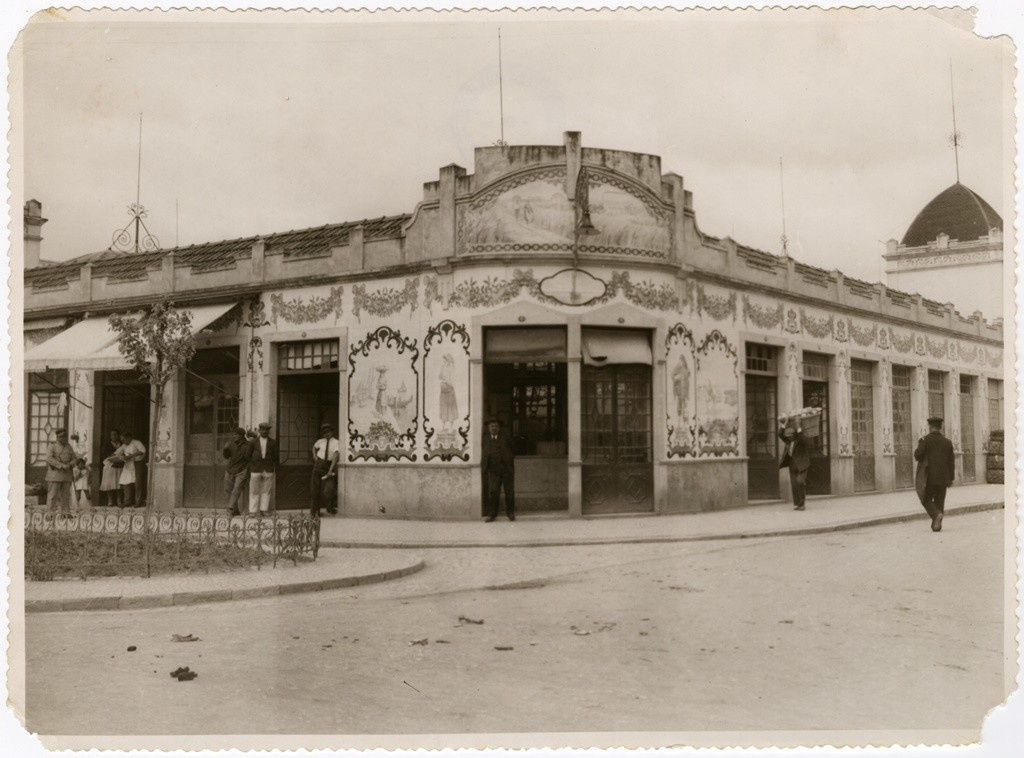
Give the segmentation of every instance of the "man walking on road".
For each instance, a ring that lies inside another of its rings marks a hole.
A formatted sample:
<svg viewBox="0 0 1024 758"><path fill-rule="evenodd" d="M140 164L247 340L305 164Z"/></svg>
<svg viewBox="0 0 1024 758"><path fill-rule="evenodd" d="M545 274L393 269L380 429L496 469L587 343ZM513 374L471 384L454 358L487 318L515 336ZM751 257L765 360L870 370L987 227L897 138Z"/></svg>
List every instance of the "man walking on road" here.
<svg viewBox="0 0 1024 758"><path fill-rule="evenodd" d="M944 436L941 431L943 419L938 417L932 417L927 420L930 430L929 434L919 440L914 456L927 470L923 504L932 520L931 529L935 532L941 531L944 512L944 504L947 488L952 485L955 473L954 451L951 441Z"/></svg>
<svg viewBox="0 0 1024 758"><path fill-rule="evenodd" d="M487 488L488 501L488 512L485 521L492 522L497 518L501 489L504 488L506 512L509 521L515 521L514 504L514 456L510 437L502 431L501 422L497 419L492 419L487 422L487 431L484 436L482 447L482 458L484 483Z"/></svg>
<svg viewBox="0 0 1024 758"><path fill-rule="evenodd" d="M225 493L228 497L228 508L232 516L240 515L241 510L240 506L242 497L249 474L249 460L251 452L244 428L237 428L234 439L223 448L223 456L227 463L224 482Z"/></svg>
<svg viewBox="0 0 1024 758"><path fill-rule="evenodd" d="M259 427L259 436L251 443L249 461L250 489L249 512L252 514L257 512L268 513L270 509L271 495L274 485L276 466L278 462L278 448L276 440L269 437L270 427L269 422L260 422Z"/></svg>

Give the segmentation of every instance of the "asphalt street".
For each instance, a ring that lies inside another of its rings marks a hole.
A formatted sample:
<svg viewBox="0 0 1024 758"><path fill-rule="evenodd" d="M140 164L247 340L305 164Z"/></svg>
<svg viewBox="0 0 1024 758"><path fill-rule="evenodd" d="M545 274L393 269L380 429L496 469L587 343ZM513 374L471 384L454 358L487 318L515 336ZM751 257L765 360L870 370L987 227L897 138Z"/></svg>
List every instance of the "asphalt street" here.
<svg viewBox="0 0 1024 758"><path fill-rule="evenodd" d="M30 731L52 734L361 734L858 729L977 729L986 712L1003 700L1003 511L991 511L948 519L942 532L935 535L920 521L831 534L682 544L601 545L542 548L416 550L427 562L422 573L384 584L305 595L140 611L29 614L27 624L27 706ZM200 676L180 683L167 672L188 665ZM198 642L171 642L171 634L194 634Z"/></svg>

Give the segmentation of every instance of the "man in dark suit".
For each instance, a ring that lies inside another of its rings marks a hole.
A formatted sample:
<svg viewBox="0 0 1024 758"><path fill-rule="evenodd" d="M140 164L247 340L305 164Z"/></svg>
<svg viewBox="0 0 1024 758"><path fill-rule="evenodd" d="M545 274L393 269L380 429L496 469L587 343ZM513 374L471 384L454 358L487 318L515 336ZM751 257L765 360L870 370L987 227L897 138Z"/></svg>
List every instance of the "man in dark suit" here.
<svg viewBox="0 0 1024 758"><path fill-rule="evenodd" d="M805 510L806 486L807 473L810 466L810 455L806 441L801 430L784 425L779 430L778 435L785 445L783 456L779 469L788 467L790 471L790 480L794 506L795 510Z"/></svg>
<svg viewBox="0 0 1024 758"><path fill-rule="evenodd" d="M932 520L931 529L935 532L941 531L944 512L944 503L947 489L953 482L955 474L955 462L953 446L950 440L943 435L941 430L943 422L943 418L933 417L927 420L929 427L929 434L919 440L914 456L927 470L923 504Z"/></svg>
<svg viewBox="0 0 1024 758"><path fill-rule="evenodd" d="M482 470L484 482L487 487L488 512L485 521L492 522L496 519L499 507L500 490L504 488L507 518L511 521L515 521L514 504L514 455L510 437L502 428L501 422L495 418L487 421L487 430L483 438L482 451Z"/></svg>
<svg viewBox="0 0 1024 758"><path fill-rule="evenodd" d="M274 483L276 467L279 458L277 441L269 437L270 427L269 422L261 422L258 428L258 437L251 442L249 461L250 485L250 494L249 509L250 515L257 512L264 513L269 513Z"/></svg>

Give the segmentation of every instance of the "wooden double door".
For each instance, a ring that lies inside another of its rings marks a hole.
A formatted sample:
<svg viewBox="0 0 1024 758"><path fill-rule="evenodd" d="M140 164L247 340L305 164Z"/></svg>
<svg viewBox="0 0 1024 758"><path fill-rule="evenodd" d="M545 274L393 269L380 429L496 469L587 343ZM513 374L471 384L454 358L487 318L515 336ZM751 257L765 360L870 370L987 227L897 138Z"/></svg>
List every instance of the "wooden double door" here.
<svg viewBox="0 0 1024 758"><path fill-rule="evenodd" d="M279 444L280 459L276 475L276 506L277 510L309 508L311 499L310 482L312 467L312 448L318 438L321 424L327 422L337 431L339 420L339 376L337 372L278 376L278 391L277 439Z"/></svg>
<svg viewBox="0 0 1024 758"><path fill-rule="evenodd" d="M583 365L581 378L582 420L582 510L584 514L646 512L654 509L653 479L651 381L651 366L642 364L622 364L607 366Z"/></svg>

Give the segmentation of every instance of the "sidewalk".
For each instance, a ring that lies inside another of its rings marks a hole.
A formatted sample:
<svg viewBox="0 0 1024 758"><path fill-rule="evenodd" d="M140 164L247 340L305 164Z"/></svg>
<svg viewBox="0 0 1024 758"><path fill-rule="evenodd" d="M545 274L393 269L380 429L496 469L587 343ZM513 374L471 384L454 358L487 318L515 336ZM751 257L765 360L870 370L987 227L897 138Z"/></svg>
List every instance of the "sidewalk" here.
<svg viewBox="0 0 1024 758"><path fill-rule="evenodd" d="M778 501L719 511L673 515L637 515L576 518L521 514L513 524L500 515L496 522L450 522L360 518L324 518L321 522L321 545L332 547L390 547L415 548L462 547L515 547L699 541L817 533L927 518L913 490L852 496L808 498L805 511L795 511L789 503ZM949 488L945 506L946 517L962 513L1003 507L1004 485L977 484Z"/></svg>
<svg viewBox="0 0 1024 758"><path fill-rule="evenodd" d="M906 521L922 521L920 528L927 531L926 516L913 491L808 499L806 511L795 511L790 504L780 501L711 512L674 515L638 515L573 518L525 514L512 523L501 517L495 523L418 521L386 519L323 518L321 526L321 551L317 561L294 566L288 561L272 567L207 575L172 575L149 578L131 577L25 583L26 612L137 609L254 598L332 589L384 581L417 572L425 566L422 560L404 549L487 547L495 548L705 541L822 533ZM1004 486L983 484L951 488L947 494L945 528L956 529L955 515L1003 508Z"/></svg>

